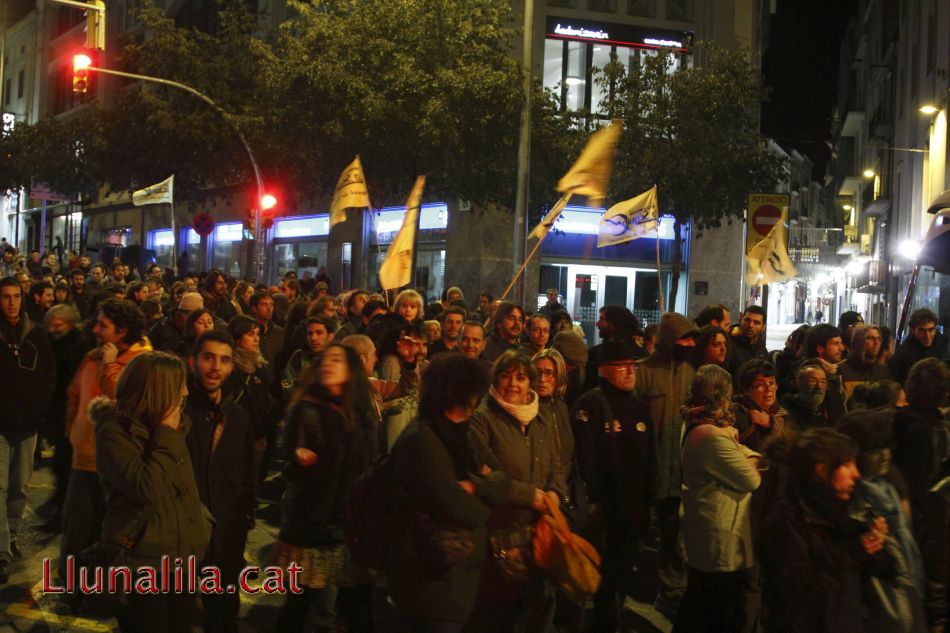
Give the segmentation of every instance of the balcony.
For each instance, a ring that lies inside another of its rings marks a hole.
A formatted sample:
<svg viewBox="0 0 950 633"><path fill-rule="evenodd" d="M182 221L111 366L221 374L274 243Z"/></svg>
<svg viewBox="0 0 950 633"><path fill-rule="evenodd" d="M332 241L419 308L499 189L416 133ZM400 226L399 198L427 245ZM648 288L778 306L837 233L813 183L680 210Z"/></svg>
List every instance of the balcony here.
<svg viewBox="0 0 950 633"><path fill-rule="evenodd" d="M789 255L795 265L814 264L837 265L837 249L844 238L842 230L836 229L793 227L789 230Z"/></svg>
<svg viewBox="0 0 950 633"><path fill-rule="evenodd" d="M858 273L854 275L853 282L853 286L858 293L869 294L883 294L886 290L886 284L888 269L886 260L874 260L872 259L864 263Z"/></svg>
<svg viewBox="0 0 950 633"><path fill-rule="evenodd" d="M860 252L860 242L858 238L857 227L853 225L845 225L843 231L844 240L837 246L836 254L841 255L858 255Z"/></svg>

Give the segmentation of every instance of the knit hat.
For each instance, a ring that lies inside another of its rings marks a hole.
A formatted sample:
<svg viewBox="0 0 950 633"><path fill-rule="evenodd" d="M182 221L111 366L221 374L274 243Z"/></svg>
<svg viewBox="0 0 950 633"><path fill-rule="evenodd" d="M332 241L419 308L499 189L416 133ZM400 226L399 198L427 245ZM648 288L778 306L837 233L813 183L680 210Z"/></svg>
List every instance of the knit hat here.
<svg viewBox="0 0 950 633"><path fill-rule="evenodd" d="M552 348L560 352L567 364L577 366L586 366L588 359L588 350L581 338L572 332L566 331L561 331L555 335Z"/></svg>
<svg viewBox="0 0 950 633"><path fill-rule="evenodd" d="M204 308L203 296L197 292L190 292L184 294L181 299L177 309L183 312L189 313L195 310Z"/></svg>

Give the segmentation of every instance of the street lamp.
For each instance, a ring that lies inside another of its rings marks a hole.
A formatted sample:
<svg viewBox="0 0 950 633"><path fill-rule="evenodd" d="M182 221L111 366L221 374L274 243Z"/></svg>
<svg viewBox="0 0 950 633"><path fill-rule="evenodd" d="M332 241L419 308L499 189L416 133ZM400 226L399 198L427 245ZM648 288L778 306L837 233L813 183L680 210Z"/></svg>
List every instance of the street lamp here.
<svg viewBox="0 0 950 633"><path fill-rule="evenodd" d="M873 178L876 176L876 172L869 168L863 171L863 176L868 179Z"/></svg>
<svg viewBox="0 0 950 633"><path fill-rule="evenodd" d="M933 115L939 111L937 107L931 104L926 104L919 107L919 112L926 115Z"/></svg>
<svg viewBox="0 0 950 633"><path fill-rule="evenodd" d="M920 253L921 249L921 245L919 241L911 239L908 239L901 242L898 249L899 253L904 257L911 260L916 260Z"/></svg>

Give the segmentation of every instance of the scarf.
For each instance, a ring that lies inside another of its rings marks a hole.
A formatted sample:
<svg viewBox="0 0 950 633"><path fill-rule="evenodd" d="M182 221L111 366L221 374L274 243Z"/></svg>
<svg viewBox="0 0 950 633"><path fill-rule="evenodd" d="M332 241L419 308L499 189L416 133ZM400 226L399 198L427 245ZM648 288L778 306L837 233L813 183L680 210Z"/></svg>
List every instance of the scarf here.
<svg viewBox="0 0 950 633"><path fill-rule="evenodd" d="M255 373L258 368L265 366L267 362L260 352L251 352L239 347L235 347L232 358L235 366L245 374L250 374Z"/></svg>
<svg viewBox="0 0 950 633"><path fill-rule="evenodd" d="M711 408L707 405L702 405L691 407L683 406L679 412L686 426L701 424L715 424L716 426L725 427L734 425L735 421L735 416L730 408Z"/></svg>
<svg viewBox="0 0 950 633"><path fill-rule="evenodd" d="M772 424L772 428L768 431L778 434L786 431L786 425L784 417L784 412L776 401L769 410L765 411L770 417ZM759 406L754 403L747 395L743 395L738 398L738 404L747 410L762 410ZM749 428L759 428L753 425Z"/></svg>
<svg viewBox="0 0 950 633"><path fill-rule="evenodd" d="M538 403L539 399L537 395L533 390L529 391L531 398L529 403L521 405L511 404L505 401L492 385L489 391L490 395L500 407L517 420L522 425L526 425L538 415L539 405Z"/></svg>

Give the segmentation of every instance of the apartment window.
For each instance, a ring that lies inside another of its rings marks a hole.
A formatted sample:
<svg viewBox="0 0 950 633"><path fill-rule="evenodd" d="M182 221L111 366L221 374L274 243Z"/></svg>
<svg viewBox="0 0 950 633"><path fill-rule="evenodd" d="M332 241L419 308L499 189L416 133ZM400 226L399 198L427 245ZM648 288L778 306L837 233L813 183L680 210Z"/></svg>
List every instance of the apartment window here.
<svg viewBox="0 0 950 633"><path fill-rule="evenodd" d="M693 0L667 0L666 15L666 19L674 21L693 22Z"/></svg>
<svg viewBox="0 0 950 633"><path fill-rule="evenodd" d="M20 70L18 74L17 82L17 93L18 99L22 99L24 95L25 79L25 70Z"/></svg>
<svg viewBox="0 0 950 633"><path fill-rule="evenodd" d="M547 6L551 7L575 9L577 6L577 0L547 0Z"/></svg>
<svg viewBox="0 0 950 633"><path fill-rule="evenodd" d="M615 13L617 8L616 0L588 0L588 9L592 11L606 12Z"/></svg>
<svg viewBox="0 0 950 633"><path fill-rule="evenodd" d="M656 0L628 0L628 7L627 11L629 15L638 17L655 18L656 16Z"/></svg>

